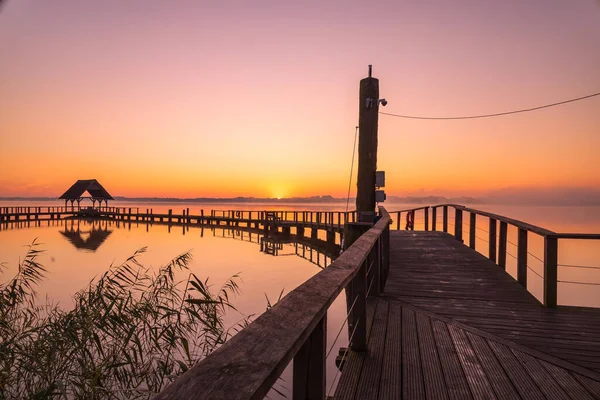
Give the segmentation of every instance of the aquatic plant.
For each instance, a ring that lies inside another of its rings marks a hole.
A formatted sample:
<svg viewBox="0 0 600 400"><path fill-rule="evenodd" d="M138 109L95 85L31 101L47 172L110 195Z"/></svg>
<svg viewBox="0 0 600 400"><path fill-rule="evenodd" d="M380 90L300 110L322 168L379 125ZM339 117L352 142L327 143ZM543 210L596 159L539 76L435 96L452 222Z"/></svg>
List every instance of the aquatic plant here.
<svg viewBox="0 0 600 400"><path fill-rule="evenodd" d="M187 272L187 279L177 282L175 278L177 272L187 271L192 255L188 252L179 255L157 271L153 271L139 263L138 258L147 249L141 248L119 265L111 265L105 273L73 296L74 306L72 310L63 310L47 301L39 306L35 288L43 279L46 269L39 263L40 244L35 241L29 246L14 278L0 285L0 398L146 399L156 393L228 339L232 332L224 326L223 318L226 311L234 308L230 301L231 297L239 292L239 275L233 276L214 294L207 279L202 280L192 273ZM245 326L249 320L243 320L236 329Z"/></svg>

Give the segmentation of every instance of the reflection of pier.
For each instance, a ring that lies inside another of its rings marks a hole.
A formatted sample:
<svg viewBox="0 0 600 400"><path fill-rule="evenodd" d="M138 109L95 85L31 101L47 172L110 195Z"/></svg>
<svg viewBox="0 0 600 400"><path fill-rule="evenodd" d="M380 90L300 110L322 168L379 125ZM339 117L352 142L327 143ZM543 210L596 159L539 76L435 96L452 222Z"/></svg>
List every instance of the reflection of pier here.
<svg viewBox="0 0 600 400"><path fill-rule="evenodd" d="M317 235L309 237L303 235L271 232L267 232L263 229L248 227L235 227L223 225L205 225L197 226L184 223L162 223L138 222L103 219L98 219L24 220L0 224L1 230L8 230L25 229L33 227L65 227L59 232L77 248L94 251L101 245L112 232L111 228L122 229L131 229L132 226L136 227L145 226L147 233L152 225L167 226L169 233L176 227L181 228L182 235L189 234L190 229L199 230L202 238L205 234L205 230L210 230L212 236L244 241L257 244L262 252L276 256L296 255L322 268L328 267L340 252L340 241L335 242L335 236L327 235L328 240L319 239ZM283 253L289 248L289 253Z"/></svg>
<svg viewBox="0 0 600 400"><path fill-rule="evenodd" d="M140 213L140 208L112 207L102 207L91 209L75 209L67 207L0 207L0 230L2 223L7 223L23 221L41 221L84 218L125 222L161 223L172 225L220 226L240 228L253 228L272 233L295 234L303 237L308 229L311 237L317 239L319 230L326 232L327 240L332 242L336 240L336 236L341 237L345 225L350 222L354 222L356 218L356 212L330 211L326 212L316 211L261 211L239 210L211 210L205 214L204 210L200 210L200 214L191 214L189 208L183 209L181 214L175 214L171 208L167 213L154 213L152 208Z"/></svg>

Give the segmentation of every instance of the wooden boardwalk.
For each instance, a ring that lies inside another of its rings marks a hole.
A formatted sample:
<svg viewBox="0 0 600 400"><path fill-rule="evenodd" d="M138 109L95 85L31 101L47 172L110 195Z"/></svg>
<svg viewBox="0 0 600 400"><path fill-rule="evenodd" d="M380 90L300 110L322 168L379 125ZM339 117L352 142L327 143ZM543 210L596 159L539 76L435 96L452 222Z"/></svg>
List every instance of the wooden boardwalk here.
<svg viewBox="0 0 600 400"><path fill-rule="evenodd" d="M365 353L351 353L345 363L335 399L470 399L600 399L600 309L567 307L545 308L529 293L493 262L443 232L390 232L390 270L384 293L378 298L370 298L368 304L369 326L369 351Z"/></svg>

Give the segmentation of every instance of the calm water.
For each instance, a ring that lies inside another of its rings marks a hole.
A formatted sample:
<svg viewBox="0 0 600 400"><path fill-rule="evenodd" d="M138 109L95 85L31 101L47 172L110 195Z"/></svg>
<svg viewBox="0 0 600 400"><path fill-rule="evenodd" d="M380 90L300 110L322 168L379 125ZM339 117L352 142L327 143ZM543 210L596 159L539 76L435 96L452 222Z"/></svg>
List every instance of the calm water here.
<svg viewBox="0 0 600 400"><path fill-rule="evenodd" d="M293 243L283 244L275 256L261 251L260 235L224 229L203 229L196 227L172 227L156 224L118 223L114 221L60 221L58 222L24 225L3 225L0 234L0 262L6 262L8 267L0 277L3 283L11 277L19 260L25 254L26 246L36 239L46 251L40 260L49 270L46 280L38 292L64 307L70 307L72 294L88 285L90 280L106 271L111 263L120 263L140 248L147 247L148 251L139 258L143 265L158 268L180 253L190 251L194 257L190 270L201 278L207 277L217 290L232 274L240 273L242 293L233 301L240 312L230 312L225 319L228 324L233 325L247 315L258 315L266 309L267 299L276 300L282 290L287 293L331 263L331 259L316 249ZM473 207L503 215L559 232L600 233L600 207L538 207L474 205ZM156 212L166 212L171 208L175 214L189 207L191 214L212 210L287 210L340 211L345 209L345 204L292 204L284 205L262 204L150 203L112 202L111 206L139 208L141 212L151 208ZM559 267L559 280L578 283L559 283L559 303L600 307L600 269L588 268ZM559 264L592 267L600 267L600 241L561 240L559 244ZM337 371L334 364L337 348L347 344L347 331L343 329L338 342L333 345L333 341L345 318L345 300L342 293L328 314L328 347L335 348L328 360L328 386L332 386ZM537 275L543 272L543 241L540 236L529 234L529 289L540 299L542 292L542 279ZM507 271L515 277L516 273L516 229L509 227ZM477 250L487 255L487 218L478 218ZM291 384L291 368L287 369L277 387L286 394ZM0 206L62 205L58 203L0 202ZM386 204L388 211L407 209L416 205ZM416 214L415 229L422 229L423 223L422 214ZM468 216L464 220L463 237L468 238ZM452 212L449 222L452 232L454 221ZM441 230L441 214L437 219Z"/></svg>

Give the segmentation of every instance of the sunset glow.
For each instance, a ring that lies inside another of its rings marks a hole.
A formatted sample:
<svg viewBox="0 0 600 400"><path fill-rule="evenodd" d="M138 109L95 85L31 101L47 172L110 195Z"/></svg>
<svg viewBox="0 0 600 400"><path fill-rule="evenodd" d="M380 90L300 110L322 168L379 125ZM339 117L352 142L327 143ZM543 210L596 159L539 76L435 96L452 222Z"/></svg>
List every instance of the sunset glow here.
<svg viewBox="0 0 600 400"><path fill-rule="evenodd" d="M59 0L7 0L0 11L0 196L58 196L77 179L97 178L113 196L144 197L226 197L247 196L276 198L319 195L346 196L358 108L359 80L367 75L367 64L374 64L374 76L380 79L380 94L390 103L379 111L401 114L435 116L472 115L532 107L600 91L600 3L595 0L570 1L548 0L396 2L315 1L198 1L90 2ZM503 188L572 187L600 190L600 97L564 106L498 118L457 121L421 121L380 115L378 168L385 170L388 195L418 194L473 195Z"/></svg>

